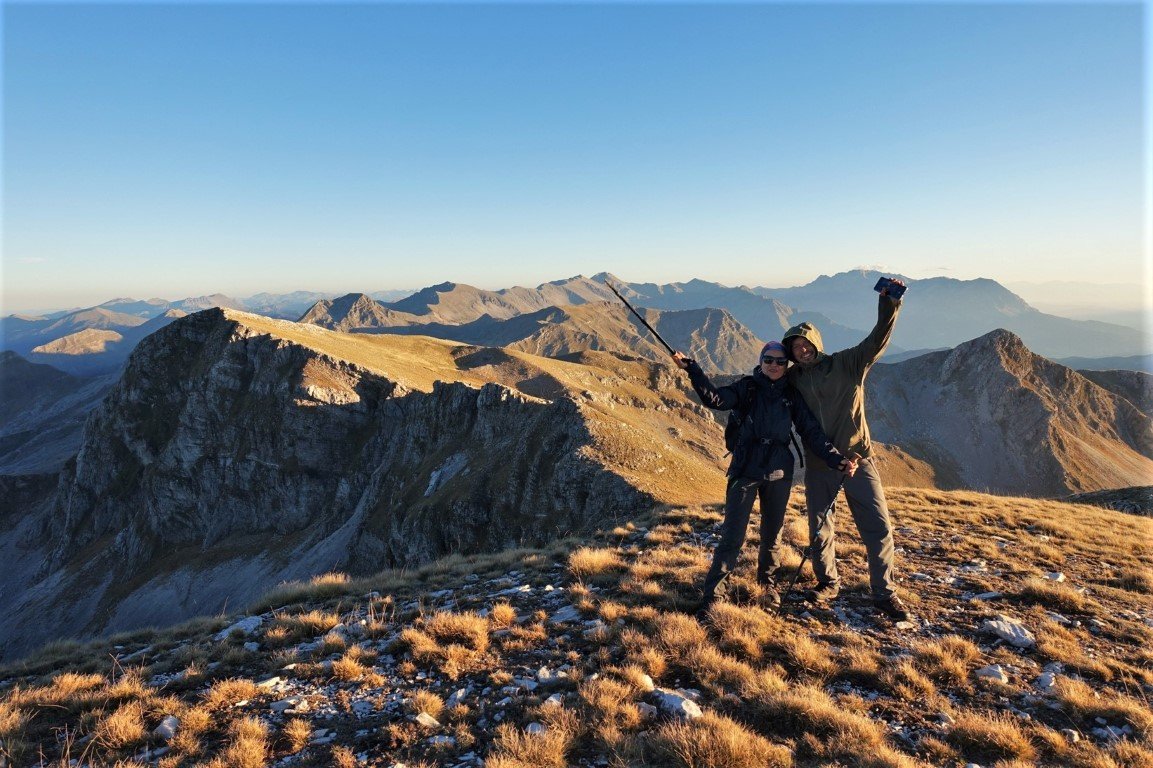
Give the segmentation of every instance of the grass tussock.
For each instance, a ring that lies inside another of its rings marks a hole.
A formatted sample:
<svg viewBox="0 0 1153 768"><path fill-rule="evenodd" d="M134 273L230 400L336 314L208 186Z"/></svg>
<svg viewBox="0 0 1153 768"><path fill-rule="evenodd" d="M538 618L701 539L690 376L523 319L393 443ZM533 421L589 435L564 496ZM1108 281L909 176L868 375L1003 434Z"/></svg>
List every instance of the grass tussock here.
<svg viewBox="0 0 1153 768"><path fill-rule="evenodd" d="M497 734L493 749L484 762L485 768L563 768L567 765L566 755L571 746L570 734L564 730L555 728L546 728L542 733L528 733L509 724L504 724L497 727Z"/></svg>
<svg viewBox="0 0 1153 768"><path fill-rule="evenodd" d="M517 614L515 608L507 602L502 601L494 604L489 614L489 618L493 628L506 628L512 625L517 619Z"/></svg>
<svg viewBox="0 0 1153 768"><path fill-rule="evenodd" d="M570 555L568 567L574 578L580 581L601 584L615 582L625 569L625 564L616 548L605 548L581 547Z"/></svg>
<svg viewBox="0 0 1153 768"><path fill-rule="evenodd" d="M1094 725L1096 718L1103 718L1114 723L1129 724L1140 740L1147 742L1153 741L1153 712L1146 701L1141 701L1127 695L1111 691L1102 692L1082 681L1062 676L1057 678L1055 685L1055 694L1064 711L1087 726Z"/></svg>
<svg viewBox="0 0 1153 768"><path fill-rule="evenodd" d="M439 719L445 708L445 702L440 696L431 691L422 690L414 693L407 703L409 710L415 714L423 713L435 718Z"/></svg>
<svg viewBox="0 0 1153 768"><path fill-rule="evenodd" d="M204 705L211 710L222 710L233 706L242 701L250 700L260 694L260 689L250 680L238 678L216 681L203 696Z"/></svg>
<svg viewBox="0 0 1153 768"><path fill-rule="evenodd" d="M687 722L672 721L659 727L648 737L651 748L660 765L678 768L788 768L794 764L788 747L776 745L729 718L710 712L701 717Z"/></svg>
<svg viewBox="0 0 1153 768"><path fill-rule="evenodd" d="M423 664L434 664L451 679L458 679L460 674L477 663L489 647L489 621L475 613L439 612L421 622L420 627L410 627L401 632L399 642L408 648L415 662Z"/></svg>
<svg viewBox="0 0 1153 768"><path fill-rule="evenodd" d="M1033 761L1037 755L1036 749L1016 721L1005 715L986 714L975 711L967 711L958 714L947 736L948 742L957 748L967 760L979 763L1014 760Z"/></svg>
<svg viewBox="0 0 1153 768"><path fill-rule="evenodd" d="M1090 600L1085 596L1066 583L1060 583L1045 579L1035 577L1027 579L1018 592L1017 597L1024 602L1038 604L1055 611L1070 613L1085 613L1090 604Z"/></svg>
<svg viewBox="0 0 1153 768"><path fill-rule="evenodd" d="M94 740L102 747L109 750L121 750L141 743L146 735L143 705L137 700L119 707L98 722L94 730Z"/></svg>
<svg viewBox="0 0 1153 768"><path fill-rule="evenodd" d="M294 754L305 748L312 736L312 727L307 720L300 718L291 718L285 723L282 733L289 753Z"/></svg>
<svg viewBox="0 0 1153 768"><path fill-rule="evenodd" d="M969 688L969 671L972 666L981 656L981 651L974 643L957 635L947 635L942 638L914 643L913 648L913 662L918 669L933 681L956 688Z"/></svg>
<svg viewBox="0 0 1153 768"><path fill-rule="evenodd" d="M208 764L208 768L265 768L269 756L267 727L258 719L253 717L247 717L234 722L231 728L230 740L225 750Z"/></svg>
<svg viewBox="0 0 1153 768"><path fill-rule="evenodd" d="M249 607L249 612L259 613L269 609L302 603L320 601L350 593L350 579L347 574L331 572L317 575L306 581L298 581L286 582L267 593Z"/></svg>
<svg viewBox="0 0 1153 768"><path fill-rule="evenodd" d="M276 637L285 644L292 643L324 635L340 623L340 615L333 613L313 610L306 613L287 615L283 614L277 616L274 623L268 632L279 631Z"/></svg>

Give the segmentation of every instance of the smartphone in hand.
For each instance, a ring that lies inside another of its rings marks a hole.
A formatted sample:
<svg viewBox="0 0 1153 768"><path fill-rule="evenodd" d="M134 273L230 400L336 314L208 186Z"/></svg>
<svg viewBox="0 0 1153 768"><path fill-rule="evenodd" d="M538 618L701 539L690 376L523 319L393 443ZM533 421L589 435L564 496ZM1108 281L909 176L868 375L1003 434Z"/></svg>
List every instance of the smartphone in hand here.
<svg viewBox="0 0 1153 768"><path fill-rule="evenodd" d="M908 286L896 284L892 279L885 277L881 277L874 287L875 291L880 292L885 288L889 289L887 295L898 300L902 297Z"/></svg>

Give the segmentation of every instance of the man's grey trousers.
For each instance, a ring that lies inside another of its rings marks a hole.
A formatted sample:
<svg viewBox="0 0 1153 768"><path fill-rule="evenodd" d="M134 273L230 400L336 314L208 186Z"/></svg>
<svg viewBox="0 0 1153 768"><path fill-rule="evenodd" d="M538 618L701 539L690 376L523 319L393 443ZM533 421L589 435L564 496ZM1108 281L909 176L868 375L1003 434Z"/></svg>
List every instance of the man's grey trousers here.
<svg viewBox="0 0 1153 768"><path fill-rule="evenodd" d="M874 458L860 460L855 476L846 479L844 487L850 512L866 549L872 595L874 599L883 599L895 595L895 586L893 582L894 548L892 528L883 489ZM829 507L842 476L840 472L827 469L813 461L805 471L806 497L814 573L820 583L839 583L835 547L835 517L831 514L818 534L817 529L821 514Z"/></svg>

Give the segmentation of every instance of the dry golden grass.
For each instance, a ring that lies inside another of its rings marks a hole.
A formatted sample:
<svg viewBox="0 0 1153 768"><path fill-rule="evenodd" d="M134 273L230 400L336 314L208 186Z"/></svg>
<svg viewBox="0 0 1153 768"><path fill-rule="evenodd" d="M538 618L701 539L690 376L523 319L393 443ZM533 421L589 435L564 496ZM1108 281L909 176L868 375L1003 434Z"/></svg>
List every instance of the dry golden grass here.
<svg viewBox="0 0 1153 768"><path fill-rule="evenodd" d="M430 691L425 690L421 690L414 693L407 702L409 710L416 714L425 713L432 717L439 719L445 708L445 702L440 696Z"/></svg>
<svg viewBox="0 0 1153 768"><path fill-rule="evenodd" d="M203 699L205 706L211 710L218 710L230 707L241 701L250 700L260 694L261 690L251 680L236 678L219 681L213 684L209 690L204 694Z"/></svg>
<svg viewBox="0 0 1153 768"><path fill-rule="evenodd" d="M616 581L620 573L624 571L625 565L618 552L615 548L604 548L582 547L573 552L569 559L569 570L577 580L601 584Z"/></svg>
<svg viewBox="0 0 1153 768"><path fill-rule="evenodd" d="M504 628L513 624L517 618L516 610L512 605L507 602L502 601L494 604L490 612L489 618L491 623L494 628Z"/></svg>
<svg viewBox="0 0 1153 768"><path fill-rule="evenodd" d="M355 654L347 654L332 662L331 671L331 675L334 679L347 682L358 680L368 673L370 668L362 664Z"/></svg>
<svg viewBox="0 0 1153 768"><path fill-rule="evenodd" d="M247 717L234 722L231 728L231 737L230 742L223 752L206 765L210 768L265 768L268 759L267 728L258 718Z"/></svg>
<svg viewBox="0 0 1153 768"><path fill-rule="evenodd" d="M786 738L801 738L798 755L820 762L846 761L863 766L912 766L913 760L890 747L879 724L870 719L847 708L844 701L835 701L820 688L803 683L778 692L768 691L758 692L748 698L744 709L759 732Z"/></svg>
<svg viewBox="0 0 1153 768"><path fill-rule="evenodd" d="M970 666L982 655L978 647L969 640L956 635L947 635L939 639L915 642L912 647L914 663L920 671L936 682L958 688L968 688Z"/></svg>
<svg viewBox="0 0 1153 768"><path fill-rule="evenodd" d="M399 639L401 644L407 647L416 663L432 663L453 680L458 679L460 674L477 663L489 646L489 621L475 613L439 612L425 619L419 629L410 627L402 631Z"/></svg>
<svg viewBox="0 0 1153 768"><path fill-rule="evenodd" d="M707 713L701 717L688 722L667 722L650 735L651 746L661 765L678 768L788 768L793 765L792 755L787 747L771 744L768 740L730 719L713 713Z"/></svg>
<svg viewBox="0 0 1153 768"><path fill-rule="evenodd" d="M1086 597L1067 584L1034 577L1027 580L1016 594L1022 601L1039 604L1056 611L1070 613L1084 613L1088 607L1090 602Z"/></svg>
<svg viewBox="0 0 1153 768"><path fill-rule="evenodd" d="M504 724L497 727L497 736L492 749L484 763L485 768L566 768L566 755L571 745L566 733L558 729L549 728L542 733L530 734L509 724Z"/></svg>
<svg viewBox="0 0 1153 768"><path fill-rule="evenodd" d="M109 750L120 750L142 743L146 735L143 706L140 702L134 701L122 705L99 721L94 730L94 740L102 747Z"/></svg>
<svg viewBox="0 0 1153 768"><path fill-rule="evenodd" d="M592 724L596 727L610 726L627 729L635 729L641 722L641 714L634 699L637 693L630 684L606 678L598 678L583 682L578 688L578 695Z"/></svg>
<svg viewBox="0 0 1153 768"><path fill-rule="evenodd" d="M295 753L305 748L312 736L312 727L307 720L300 718L291 718L285 724L282 732L290 753Z"/></svg>
<svg viewBox="0 0 1153 768"><path fill-rule="evenodd" d="M1104 718L1110 722L1130 725L1135 732L1138 740L1153 744L1153 715L1147 701L1140 701L1130 696L1108 690L1102 692L1084 682L1062 676L1057 678L1055 685L1056 698L1061 703L1063 711L1089 725L1099 717Z"/></svg>
<svg viewBox="0 0 1153 768"><path fill-rule="evenodd" d="M966 759L980 763L1007 760L1034 760L1037 754L1035 748L1016 721L1005 715L992 715L970 710L958 714L947 735L948 742L957 748Z"/></svg>
<svg viewBox="0 0 1153 768"><path fill-rule="evenodd" d="M287 642L296 642L328 633L335 626L340 623L340 615L333 613L329 613L317 610L312 610L307 613L290 615L282 614L276 616L273 627L269 631L278 627L282 628L286 634Z"/></svg>
<svg viewBox="0 0 1153 768"><path fill-rule="evenodd" d="M358 764L356 757L352 750L348 747L343 745L333 746L331 753L332 763L333 768L355 768Z"/></svg>

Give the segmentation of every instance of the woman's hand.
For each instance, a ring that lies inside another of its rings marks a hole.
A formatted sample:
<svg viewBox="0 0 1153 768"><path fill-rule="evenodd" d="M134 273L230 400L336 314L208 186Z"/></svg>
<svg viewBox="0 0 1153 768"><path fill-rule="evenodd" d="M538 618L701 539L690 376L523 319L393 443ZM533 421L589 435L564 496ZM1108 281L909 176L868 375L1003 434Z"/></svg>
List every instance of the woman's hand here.
<svg viewBox="0 0 1153 768"><path fill-rule="evenodd" d="M678 367L683 370L687 370L692 360L678 351L673 353L673 360Z"/></svg>

